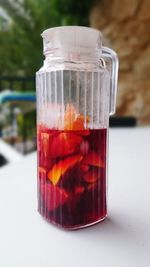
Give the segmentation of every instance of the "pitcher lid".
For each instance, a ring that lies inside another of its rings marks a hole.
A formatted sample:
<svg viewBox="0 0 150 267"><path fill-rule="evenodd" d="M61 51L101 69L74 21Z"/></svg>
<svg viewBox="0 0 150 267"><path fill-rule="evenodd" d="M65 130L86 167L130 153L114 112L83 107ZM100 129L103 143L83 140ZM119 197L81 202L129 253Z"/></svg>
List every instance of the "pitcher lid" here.
<svg viewBox="0 0 150 267"><path fill-rule="evenodd" d="M99 57L101 53L102 41L102 37L101 32L95 29L87 27L79 26L60 26L62 27L57 27L46 29L48 30L43 31L42 35L43 39L43 45L44 55L46 55L52 52L53 51L61 51L61 53L73 55L84 58L85 56L98 57Z"/></svg>

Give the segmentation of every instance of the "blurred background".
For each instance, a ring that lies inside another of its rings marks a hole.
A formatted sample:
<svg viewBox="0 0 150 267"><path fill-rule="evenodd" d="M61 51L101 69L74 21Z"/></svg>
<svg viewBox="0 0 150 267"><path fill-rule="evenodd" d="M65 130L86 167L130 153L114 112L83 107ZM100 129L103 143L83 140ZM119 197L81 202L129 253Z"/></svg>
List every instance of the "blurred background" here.
<svg viewBox="0 0 150 267"><path fill-rule="evenodd" d="M35 104L35 72L43 65L42 43L41 32L48 28L63 25L76 25L89 26L101 30L103 34L103 44L113 48L118 54L120 63L119 78L119 86L117 100L117 113L110 121L110 126L137 126L150 124L150 22L150 0L84 0L81 1L71 0L0 0L0 136L2 140L8 143L16 149L19 153L26 154L36 149L36 136L35 125L36 121Z"/></svg>

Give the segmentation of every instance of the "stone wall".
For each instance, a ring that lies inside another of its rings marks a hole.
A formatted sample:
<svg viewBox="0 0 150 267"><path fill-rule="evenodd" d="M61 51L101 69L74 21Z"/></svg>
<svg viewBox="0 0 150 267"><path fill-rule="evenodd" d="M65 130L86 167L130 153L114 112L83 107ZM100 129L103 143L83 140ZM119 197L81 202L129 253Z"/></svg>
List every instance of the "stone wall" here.
<svg viewBox="0 0 150 267"><path fill-rule="evenodd" d="M120 63L119 78L119 86L117 102L117 114L125 116L126 115L131 115L136 117L139 125L150 124L150 0L98 0L91 11L90 18L91 26L102 31L105 45L112 47L118 54Z"/></svg>

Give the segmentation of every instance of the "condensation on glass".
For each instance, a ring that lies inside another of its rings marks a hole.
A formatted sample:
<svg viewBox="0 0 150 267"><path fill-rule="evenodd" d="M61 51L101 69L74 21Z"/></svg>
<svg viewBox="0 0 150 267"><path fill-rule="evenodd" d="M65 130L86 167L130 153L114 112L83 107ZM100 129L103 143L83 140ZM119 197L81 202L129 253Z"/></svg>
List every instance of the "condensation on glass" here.
<svg viewBox="0 0 150 267"><path fill-rule="evenodd" d="M42 33L45 59L43 67L36 73L37 107L37 136L38 170L38 210L43 217L50 222L67 229L75 229L91 225L104 219L107 214L107 167L108 151L107 147L108 139L109 115L114 114L115 110L117 84L118 66L118 62L116 54L113 50L102 46L102 37L100 32L94 29L90 28L74 26L67 26L48 29Z"/></svg>

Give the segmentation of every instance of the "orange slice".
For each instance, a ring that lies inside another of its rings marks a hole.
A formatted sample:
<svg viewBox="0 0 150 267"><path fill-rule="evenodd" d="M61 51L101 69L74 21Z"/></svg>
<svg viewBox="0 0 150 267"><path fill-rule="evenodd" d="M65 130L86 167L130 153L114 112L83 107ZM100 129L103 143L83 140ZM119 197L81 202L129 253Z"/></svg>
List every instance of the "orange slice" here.
<svg viewBox="0 0 150 267"><path fill-rule="evenodd" d="M86 182L89 183L95 183L98 179L100 176L100 172L97 170L94 169L90 170L88 172L84 173L83 177Z"/></svg>
<svg viewBox="0 0 150 267"><path fill-rule="evenodd" d="M86 121L83 115L78 115L76 119L74 121L72 127L73 130L84 130L85 129L84 124L85 120L87 124L89 122L89 118L90 117L86 116Z"/></svg>
<svg viewBox="0 0 150 267"><path fill-rule="evenodd" d="M41 133L40 136L40 141L41 147L40 147L44 154L47 155L49 154L50 144L51 136L47 133Z"/></svg>
<svg viewBox="0 0 150 267"><path fill-rule="evenodd" d="M84 157L83 163L86 164L97 167L105 167L103 160L102 160L100 155L98 155L95 151L91 151L87 154L88 155Z"/></svg>
<svg viewBox="0 0 150 267"><path fill-rule="evenodd" d="M86 118L82 115L77 114L77 113L73 105L72 104L68 104L66 107L66 110L64 118L64 129L67 130L72 130L76 131L80 130L80 131L85 129L84 123L86 120L87 124L89 121L89 117L87 115ZM83 134L84 136L84 131ZM87 133L86 134L87 136Z"/></svg>
<svg viewBox="0 0 150 267"><path fill-rule="evenodd" d="M42 181L46 180L46 177L47 173L46 169L42 167L38 167L38 173L39 177Z"/></svg>
<svg viewBox="0 0 150 267"><path fill-rule="evenodd" d="M49 165L49 169L51 165L50 150L50 146L52 141L52 137L51 134L47 133L43 133L43 132L39 134L38 140L38 144L39 160L39 165L43 167L46 167L46 169Z"/></svg>
<svg viewBox="0 0 150 267"><path fill-rule="evenodd" d="M81 168L83 172L87 172L89 169L89 165L85 164L83 164L82 163Z"/></svg>
<svg viewBox="0 0 150 267"><path fill-rule="evenodd" d="M59 181L61 176L65 174L66 171L70 168L71 168L80 161L81 161L83 157L79 155L75 155L70 157L69 157L63 160L61 160L57 163L55 165L54 164L52 168L48 173L48 177L53 184L54 185L56 185Z"/></svg>
<svg viewBox="0 0 150 267"><path fill-rule="evenodd" d="M66 106L66 110L64 118L64 129L67 130L72 130L73 126L73 124L77 116L76 110L75 109L73 105L69 104Z"/></svg>
<svg viewBox="0 0 150 267"><path fill-rule="evenodd" d="M54 137L54 138L51 145L51 156L54 157L58 157L68 155L74 152L78 146L81 142L82 141L82 137L73 133L65 133L63 132L58 135L59 136Z"/></svg>
<svg viewBox="0 0 150 267"><path fill-rule="evenodd" d="M68 194L62 189L49 183L50 184L42 185L41 190L42 196L44 203L44 204L49 212L50 211L54 210L65 203L66 202L68 198Z"/></svg>
<svg viewBox="0 0 150 267"><path fill-rule="evenodd" d="M77 186L75 189L74 193L76 194L80 194L79 195L83 193L85 190L84 186Z"/></svg>

